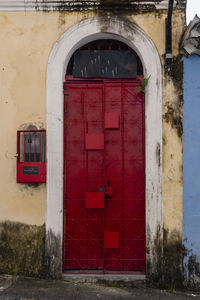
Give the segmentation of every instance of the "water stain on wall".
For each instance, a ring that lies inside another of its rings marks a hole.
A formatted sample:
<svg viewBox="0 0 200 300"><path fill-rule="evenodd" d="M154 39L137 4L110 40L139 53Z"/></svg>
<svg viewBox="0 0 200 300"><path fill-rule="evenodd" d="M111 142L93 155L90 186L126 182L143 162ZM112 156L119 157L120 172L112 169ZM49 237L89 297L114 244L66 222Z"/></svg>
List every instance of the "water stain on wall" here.
<svg viewBox="0 0 200 300"><path fill-rule="evenodd" d="M182 138L183 132L183 124L182 107L182 103L180 108L180 104L176 102L174 103L172 103L166 102L165 107L167 108L167 112L165 113L163 117L166 122L170 124L172 128L176 129L177 133L179 138Z"/></svg>
<svg viewBox="0 0 200 300"><path fill-rule="evenodd" d="M46 236L46 254L45 258L46 268L46 272L48 277L56 279L60 279L62 276L62 247L61 238L59 235L57 236L54 234L52 230L49 230Z"/></svg>
<svg viewBox="0 0 200 300"><path fill-rule="evenodd" d="M171 102L172 101L168 101L164 104L167 110L163 117L165 121L171 125L171 127L176 129L178 136L178 137L182 139L183 131L183 59L182 55L177 55L172 58L170 70L166 71L166 76L170 79L172 80L174 87L176 92L177 98L175 101Z"/></svg>
<svg viewBox="0 0 200 300"><path fill-rule="evenodd" d="M152 0L151 3L147 3L143 4L140 0L131 1L133 0L99 0L79 1L75 1L77 0L71 1L56 1L52 7L51 5L51 1L45 0L41 1L39 4L37 0L35 2L35 10L38 11L43 10L41 11L47 12L51 10L62 11L78 11L91 10L95 11L99 10L108 10L112 11L114 10L119 12L124 11L151 11L156 10L156 6L162 0Z"/></svg>
<svg viewBox="0 0 200 300"><path fill-rule="evenodd" d="M184 287L184 280L182 264L183 255L183 251L182 238L179 232L175 230L169 233L168 230L164 230L163 243L163 250L162 271L163 271L162 282L163 287L172 289L176 288L181 289Z"/></svg>
<svg viewBox="0 0 200 300"><path fill-rule="evenodd" d="M19 130L40 130L44 129L44 123L40 121L38 122L34 122L24 123L19 126Z"/></svg>
<svg viewBox="0 0 200 300"><path fill-rule="evenodd" d="M61 278L62 273L61 260L61 240L60 236L57 237L52 231L48 231L45 242L45 225L38 226L34 225L29 225L21 223L8 221L0 223L0 273L27 276L41 278L52 278L57 279Z"/></svg>
<svg viewBox="0 0 200 300"><path fill-rule="evenodd" d="M160 228L158 228L156 236L154 242L154 253L152 253L152 260L147 262L147 281L148 285L157 287L161 288L176 289L184 289L184 280L182 264L183 252L182 239L179 233L175 230L169 233L168 230L164 230L163 238L162 240ZM158 255L154 256L155 252Z"/></svg>
<svg viewBox="0 0 200 300"><path fill-rule="evenodd" d="M14 222L2 222L0 225L0 273L15 274L26 276L39 277L44 277L45 275L45 226L28 225L20 223Z"/></svg>

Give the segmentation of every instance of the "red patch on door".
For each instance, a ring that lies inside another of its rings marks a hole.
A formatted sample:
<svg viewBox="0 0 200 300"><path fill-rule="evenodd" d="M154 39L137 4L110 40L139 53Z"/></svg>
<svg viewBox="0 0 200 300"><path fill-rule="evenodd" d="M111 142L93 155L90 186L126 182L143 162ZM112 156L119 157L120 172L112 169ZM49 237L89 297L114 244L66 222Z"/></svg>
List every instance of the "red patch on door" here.
<svg viewBox="0 0 200 300"><path fill-rule="evenodd" d="M86 192L85 195L85 208L89 209L90 208L104 208L104 201L105 195L104 197L104 192Z"/></svg>
<svg viewBox="0 0 200 300"><path fill-rule="evenodd" d="M106 112L105 115L105 129L119 129L119 116L118 112Z"/></svg>
<svg viewBox="0 0 200 300"><path fill-rule="evenodd" d="M99 150L104 149L104 134L100 133L96 134L87 134L89 133L85 134L85 146L87 150Z"/></svg>
<svg viewBox="0 0 200 300"><path fill-rule="evenodd" d="M104 248L110 248L114 249L119 248L119 233L117 232L104 232Z"/></svg>

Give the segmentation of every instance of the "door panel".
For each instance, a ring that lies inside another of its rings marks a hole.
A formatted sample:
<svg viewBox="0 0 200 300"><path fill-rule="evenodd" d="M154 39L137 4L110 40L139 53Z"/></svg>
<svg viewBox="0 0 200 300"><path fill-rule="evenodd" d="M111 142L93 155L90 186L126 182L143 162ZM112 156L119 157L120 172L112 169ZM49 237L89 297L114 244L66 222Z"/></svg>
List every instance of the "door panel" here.
<svg viewBox="0 0 200 300"><path fill-rule="evenodd" d="M144 96L136 91L140 81L135 80L67 81L64 85L64 221L63 254L63 271L73 270L88 271L96 270L101 272L112 271L145 271L145 144L144 115ZM105 193L104 206L102 204L97 192ZM85 195L90 192L88 205L85 204ZM90 201L94 201L94 206L102 208L94 208Z"/></svg>

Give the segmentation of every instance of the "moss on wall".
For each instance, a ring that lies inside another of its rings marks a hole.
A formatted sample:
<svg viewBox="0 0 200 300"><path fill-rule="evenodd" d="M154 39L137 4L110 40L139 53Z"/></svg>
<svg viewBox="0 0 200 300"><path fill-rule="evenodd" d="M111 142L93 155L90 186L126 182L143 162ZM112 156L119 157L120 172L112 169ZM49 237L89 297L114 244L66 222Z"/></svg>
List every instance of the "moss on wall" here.
<svg viewBox="0 0 200 300"><path fill-rule="evenodd" d="M172 128L175 128L179 137L182 138L183 132L183 125L182 108L182 103L178 102L172 103L166 102L165 107L166 105L167 111L164 115L164 118L166 122L170 124Z"/></svg>
<svg viewBox="0 0 200 300"><path fill-rule="evenodd" d="M176 129L177 131L178 137L182 139L183 131L183 56L179 54L179 55L173 57L171 63L170 69L169 70L165 70L165 75L167 80L172 80L176 93L177 97L175 101L171 102L172 101L167 101L165 104L166 110L167 108L166 112L163 117L165 121L171 125L171 127Z"/></svg>
<svg viewBox="0 0 200 300"><path fill-rule="evenodd" d="M167 230L164 230L163 241L163 250L162 271L162 280L161 285L165 288L176 289L180 289L184 288L184 281L183 270L182 266L183 252L182 237L181 237L179 232L175 231L169 233Z"/></svg>
<svg viewBox="0 0 200 300"><path fill-rule="evenodd" d="M160 228L158 228L156 237L155 237L153 250L152 257L152 261L147 261L147 285L151 286L168 289L185 289L184 281L183 268L182 269L183 251L182 239L180 233L175 230L170 232L164 229L163 232L163 237Z"/></svg>
<svg viewBox="0 0 200 300"><path fill-rule="evenodd" d="M151 254L147 256L146 265L146 274L147 284L150 286L159 286L162 279L162 265L163 249L163 245L162 230L160 226L158 226L155 238L151 243L153 244L151 248L152 253L149 253L149 248L146 248L146 253ZM149 232L149 228L147 226L147 237L150 233Z"/></svg>
<svg viewBox="0 0 200 300"><path fill-rule="evenodd" d="M14 274L27 276L38 277L44 277L45 273L44 267L45 265L45 227L43 224L42 226L26 225L21 223L11 222L4 222L0 224L0 273Z"/></svg>

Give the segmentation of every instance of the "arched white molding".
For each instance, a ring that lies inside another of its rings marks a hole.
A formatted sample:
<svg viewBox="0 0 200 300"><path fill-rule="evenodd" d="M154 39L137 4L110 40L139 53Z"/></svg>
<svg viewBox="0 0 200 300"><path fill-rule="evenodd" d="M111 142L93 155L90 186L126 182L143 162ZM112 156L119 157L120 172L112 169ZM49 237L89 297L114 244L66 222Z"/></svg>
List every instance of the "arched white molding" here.
<svg viewBox="0 0 200 300"><path fill-rule="evenodd" d="M63 224L63 84L67 65L74 51L87 43L97 39L117 39L127 44L137 52L143 64L145 77L150 77L145 96L145 102L146 168L146 242L148 249L147 260L152 263L157 260L154 248L154 243L159 234L162 241L162 229L163 225L162 204L162 125L161 69L161 65L159 56L156 47L146 33L136 25L117 18L110 18L94 18L85 20L77 24L66 31L56 43L50 55L47 70L47 187L46 210L46 226L47 234L50 232L62 240ZM48 241L49 247L51 247L51 241ZM62 251L61 245L58 251Z"/></svg>

